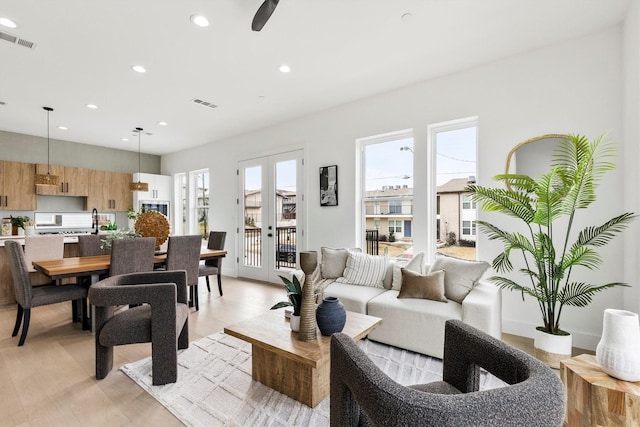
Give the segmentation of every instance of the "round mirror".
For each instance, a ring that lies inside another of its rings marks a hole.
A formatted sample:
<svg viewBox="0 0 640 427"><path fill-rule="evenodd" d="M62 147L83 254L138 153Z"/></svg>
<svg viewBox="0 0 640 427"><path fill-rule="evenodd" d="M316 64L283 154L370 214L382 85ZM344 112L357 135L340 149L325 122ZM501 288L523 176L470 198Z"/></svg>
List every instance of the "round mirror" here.
<svg viewBox="0 0 640 427"><path fill-rule="evenodd" d="M549 171L550 166L559 141L568 139L568 136L564 134L547 134L526 140L518 144L508 153L505 173L526 175L535 178Z"/></svg>

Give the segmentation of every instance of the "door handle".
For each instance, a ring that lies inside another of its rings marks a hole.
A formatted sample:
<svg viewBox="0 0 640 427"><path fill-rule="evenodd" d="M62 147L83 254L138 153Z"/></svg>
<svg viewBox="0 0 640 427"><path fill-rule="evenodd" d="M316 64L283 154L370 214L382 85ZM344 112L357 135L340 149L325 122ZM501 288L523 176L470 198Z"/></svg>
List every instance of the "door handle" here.
<svg viewBox="0 0 640 427"><path fill-rule="evenodd" d="M273 234L272 233L268 233L268 237L273 237Z"/></svg>

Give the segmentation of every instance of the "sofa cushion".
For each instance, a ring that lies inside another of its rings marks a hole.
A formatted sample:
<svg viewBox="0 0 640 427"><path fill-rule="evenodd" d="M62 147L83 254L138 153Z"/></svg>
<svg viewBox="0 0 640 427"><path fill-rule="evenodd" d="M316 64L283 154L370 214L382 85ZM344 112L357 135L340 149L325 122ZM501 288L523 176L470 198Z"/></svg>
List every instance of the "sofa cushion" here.
<svg viewBox="0 0 640 427"><path fill-rule="evenodd" d="M484 261L474 261L462 259L438 253L435 261L431 267L430 272L440 270L445 270L445 295L447 299L461 303L490 265Z"/></svg>
<svg viewBox="0 0 640 427"><path fill-rule="evenodd" d="M333 282L326 287L323 294L324 297L329 296L336 297L343 303L345 310L363 314L367 314L367 303L373 298L387 291L381 288L358 286L337 282Z"/></svg>
<svg viewBox="0 0 640 427"><path fill-rule="evenodd" d="M385 277L389 263L389 257L386 255L382 256L378 256L355 252L349 252L343 277L335 279L339 282L355 285L384 288L383 281Z"/></svg>
<svg viewBox="0 0 640 427"><path fill-rule="evenodd" d="M445 291L444 285L445 273L443 270L438 270L425 275L413 272L405 268L401 268L402 278L402 285L397 298L415 298L428 299L446 303L448 302L444 295Z"/></svg>
<svg viewBox="0 0 640 427"><path fill-rule="evenodd" d="M425 274L427 270L425 269L424 260L424 252L419 252L412 257L412 259L407 262L397 262L393 263L393 275L391 289L399 291L401 287L402 283L402 279L401 268L403 267L411 271L415 272L419 274Z"/></svg>
<svg viewBox="0 0 640 427"><path fill-rule="evenodd" d="M362 251L358 248L345 249L347 248L338 249L325 247L321 247L322 259L322 263L321 270L322 278L327 279L335 279L343 276L343 273L346 267L346 263L349 256L349 252L358 252Z"/></svg>

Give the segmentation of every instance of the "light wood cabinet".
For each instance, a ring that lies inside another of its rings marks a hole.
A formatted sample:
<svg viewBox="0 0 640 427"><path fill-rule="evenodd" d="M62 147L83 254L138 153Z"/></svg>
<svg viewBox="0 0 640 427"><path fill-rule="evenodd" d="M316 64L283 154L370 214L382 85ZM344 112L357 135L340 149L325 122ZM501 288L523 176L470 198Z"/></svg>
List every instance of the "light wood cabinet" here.
<svg viewBox="0 0 640 427"><path fill-rule="evenodd" d="M35 166L31 163L27 163L7 161L0 161L0 210L35 210L37 206L35 188Z"/></svg>
<svg viewBox="0 0 640 427"><path fill-rule="evenodd" d="M89 180L89 169L57 165L37 164L36 167L36 173L41 174L46 174L48 170L53 174L59 176L59 184L56 186L36 186L36 193L42 195L88 196Z"/></svg>
<svg viewBox="0 0 640 427"><path fill-rule="evenodd" d="M95 208L99 211L125 211L132 206L132 196L130 188L130 184L132 180L131 174L95 170L90 170L89 175L89 188L87 200L87 210Z"/></svg>

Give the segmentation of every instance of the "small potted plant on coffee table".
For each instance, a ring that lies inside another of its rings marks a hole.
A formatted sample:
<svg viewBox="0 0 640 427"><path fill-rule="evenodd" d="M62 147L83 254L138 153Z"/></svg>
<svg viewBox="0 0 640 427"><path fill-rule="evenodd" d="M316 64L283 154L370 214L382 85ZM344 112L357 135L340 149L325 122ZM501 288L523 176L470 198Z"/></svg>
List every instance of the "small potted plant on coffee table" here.
<svg viewBox="0 0 640 427"><path fill-rule="evenodd" d="M282 280L287 291L287 296L290 301L282 301L277 303L271 307L272 310L290 306L294 309L291 315L290 320L291 329L296 332L299 330L300 320L300 315L302 300L302 288L298 279L294 274L293 281L283 276L279 276Z"/></svg>

